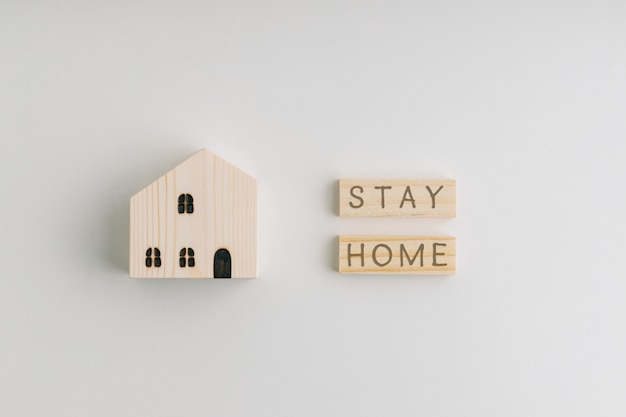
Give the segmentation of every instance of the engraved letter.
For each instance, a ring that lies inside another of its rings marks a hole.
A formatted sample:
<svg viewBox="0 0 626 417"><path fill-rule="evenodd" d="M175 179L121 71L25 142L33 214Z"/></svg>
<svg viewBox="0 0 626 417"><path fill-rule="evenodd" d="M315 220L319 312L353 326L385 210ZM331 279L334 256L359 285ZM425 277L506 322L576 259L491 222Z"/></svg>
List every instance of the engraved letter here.
<svg viewBox="0 0 626 417"><path fill-rule="evenodd" d="M391 249L388 245L384 244L378 244L373 248L372 255L372 259L375 264L381 267L383 267L390 263L392 259L392 253ZM378 249L378 248L383 247L388 251L388 259L385 263L381 263L377 260L376 253Z"/></svg>
<svg viewBox="0 0 626 417"><path fill-rule="evenodd" d="M412 205L413 208L416 208L415 200L414 199L411 191L410 186L407 186L404 193L403 198L400 205L400 208L402 208L405 201L410 201ZM408 198L407 196L408 194Z"/></svg>
<svg viewBox="0 0 626 417"><path fill-rule="evenodd" d="M350 267L352 266L351 261L351 257L358 256L360 256L361 260L361 267L364 267L364 243L361 243L360 246L361 252L359 253L351 253L351 248L352 244L348 242L348 256L347 254L348 260L348 266Z"/></svg>
<svg viewBox="0 0 626 417"><path fill-rule="evenodd" d="M412 266L419 254L420 260L420 266L423 267L424 265L424 261L423 257L424 253L424 244L422 243L419 247L413 258L411 258L403 244L400 245L400 266L403 267L404 265L404 254L408 258L409 266Z"/></svg>
<svg viewBox="0 0 626 417"><path fill-rule="evenodd" d="M431 197L432 201L432 206L431 208L435 209L435 196L443 189L443 185L439 187L436 192L433 193L430 187L431 186L426 186L427 189Z"/></svg>
<svg viewBox="0 0 626 417"><path fill-rule="evenodd" d="M432 266L447 266L447 263L443 263L441 264L437 263L437 255L441 255L445 256L445 252L437 252L437 246L447 246L447 244L445 243L433 243L433 262Z"/></svg>
<svg viewBox="0 0 626 417"><path fill-rule="evenodd" d="M385 209L385 189L390 189L393 187L389 186L376 186L373 188L377 189L380 189L381 191L381 208Z"/></svg>
<svg viewBox="0 0 626 417"><path fill-rule="evenodd" d="M356 205L351 202L349 204L350 207L355 208L359 208L363 206L364 202L363 203L363 198L354 194L355 189L359 189L361 194L362 192L363 194L363 187L357 185L350 188L350 195L355 198L359 200L360 200L360 204Z"/></svg>

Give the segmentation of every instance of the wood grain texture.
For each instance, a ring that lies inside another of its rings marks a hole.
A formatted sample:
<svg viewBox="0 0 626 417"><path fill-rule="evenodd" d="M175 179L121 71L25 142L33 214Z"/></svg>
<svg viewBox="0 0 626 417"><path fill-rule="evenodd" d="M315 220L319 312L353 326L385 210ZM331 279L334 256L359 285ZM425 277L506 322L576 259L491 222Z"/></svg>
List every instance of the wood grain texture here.
<svg viewBox="0 0 626 417"><path fill-rule="evenodd" d="M441 180L409 179L342 179L339 183L339 212L341 217L433 217L452 218L456 216L456 181L451 179Z"/></svg>
<svg viewBox="0 0 626 417"><path fill-rule="evenodd" d="M455 273L456 267L456 239L452 237L390 236L353 235L339 237L339 273L381 274L409 274L432 275L451 275Z"/></svg>
<svg viewBox="0 0 626 417"><path fill-rule="evenodd" d="M207 150L203 149L132 197L130 204L130 249L129 270L131 278L213 278L215 253L222 248L228 250L232 259L230 265L232 278L257 277L257 187L255 179ZM193 195L193 213L178 213L178 199L181 194ZM158 248L161 254L161 267L146 266L146 252L148 248ZM182 248L192 248L194 256L193 267L189 266L188 259L185 267L181 267L180 255Z"/></svg>

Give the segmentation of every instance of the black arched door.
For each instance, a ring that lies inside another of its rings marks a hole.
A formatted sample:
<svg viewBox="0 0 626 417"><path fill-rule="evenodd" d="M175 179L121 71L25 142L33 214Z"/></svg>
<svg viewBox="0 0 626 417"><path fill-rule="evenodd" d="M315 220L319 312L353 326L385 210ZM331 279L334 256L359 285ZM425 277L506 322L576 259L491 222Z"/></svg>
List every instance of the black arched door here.
<svg viewBox="0 0 626 417"><path fill-rule="evenodd" d="M231 256L228 250L224 249L219 249L214 256L214 278L231 278Z"/></svg>

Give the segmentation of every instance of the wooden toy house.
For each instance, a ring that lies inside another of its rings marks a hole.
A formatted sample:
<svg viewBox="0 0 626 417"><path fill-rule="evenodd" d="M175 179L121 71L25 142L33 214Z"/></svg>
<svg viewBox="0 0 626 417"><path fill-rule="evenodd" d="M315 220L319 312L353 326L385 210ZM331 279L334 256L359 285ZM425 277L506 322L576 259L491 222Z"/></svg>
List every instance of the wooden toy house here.
<svg viewBox="0 0 626 417"><path fill-rule="evenodd" d="M131 278L251 278L257 276L257 186L254 178L207 150L203 149L133 196L130 203L130 250L129 268Z"/></svg>

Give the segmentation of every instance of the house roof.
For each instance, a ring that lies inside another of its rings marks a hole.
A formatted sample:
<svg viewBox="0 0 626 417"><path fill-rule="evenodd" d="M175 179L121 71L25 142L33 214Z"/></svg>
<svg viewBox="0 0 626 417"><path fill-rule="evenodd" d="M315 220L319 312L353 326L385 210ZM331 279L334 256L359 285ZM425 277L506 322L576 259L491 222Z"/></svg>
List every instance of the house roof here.
<svg viewBox="0 0 626 417"><path fill-rule="evenodd" d="M243 175L254 181L256 181L254 177L230 162L222 158L221 157L205 148L203 148L164 174L159 177L152 183L135 193L131 198L133 198L144 191L144 190L168 175L173 174L174 172L188 164L197 163L204 165L210 160L217 161L237 171Z"/></svg>

